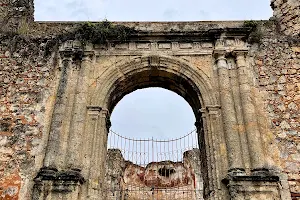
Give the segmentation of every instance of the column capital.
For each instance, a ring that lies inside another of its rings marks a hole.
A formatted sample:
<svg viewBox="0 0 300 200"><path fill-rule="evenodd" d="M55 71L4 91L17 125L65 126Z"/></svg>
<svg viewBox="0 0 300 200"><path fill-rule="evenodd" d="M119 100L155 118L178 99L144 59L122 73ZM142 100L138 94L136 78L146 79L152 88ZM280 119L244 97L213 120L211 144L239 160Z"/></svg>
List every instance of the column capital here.
<svg viewBox="0 0 300 200"><path fill-rule="evenodd" d="M95 54L95 52L93 51L84 51L82 55L82 61L87 61L91 62Z"/></svg>
<svg viewBox="0 0 300 200"><path fill-rule="evenodd" d="M198 112L201 116L203 113L206 113L206 108L202 108L201 109L200 108Z"/></svg>
<svg viewBox="0 0 300 200"><path fill-rule="evenodd" d="M104 121L105 119L105 125L108 133L111 126L110 115L110 113L108 109L106 109L102 108L100 112L100 119L101 117Z"/></svg>
<svg viewBox="0 0 300 200"><path fill-rule="evenodd" d="M212 114L216 112L220 111L221 107L220 105L209 105L204 108L199 109L198 111L198 115L199 115L203 117L204 117L204 114L209 113L207 114Z"/></svg>
<svg viewBox="0 0 300 200"><path fill-rule="evenodd" d="M234 54L237 64L238 69L239 67L243 67L246 66L246 61L245 57L248 53L248 51L244 50L237 50L233 51L233 56Z"/></svg>
<svg viewBox="0 0 300 200"><path fill-rule="evenodd" d="M66 50L58 52L60 53L60 56L63 61L71 61L73 57L74 52L71 50Z"/></svg>
<svg viewBox="0 0 300 200"><path fill-rule="evenodd" d="M87 106L88 114L91 115L99 115L102 109L101 107L97 106Z"/></svg>
<svg viewBox="0 0 300 200"><path fill-rule="evenodd" d="M233 55L236 57L241 57L241 56L245 57L249 52L248 50L235 50L232 52L232 56Z"/></svg>
<svg viewBox="0 0 300 200"><path fill-rule="evenodd" d="M110 113L108 109L102 108L101 107L100 116L103 118L109 118L110 117Z"/></svg>
<svg viewBox="0 0 300 200"><path fill-rule="evenodd" d="M208 105L207 107L206 105L206 110L207 110L209 115L216 114L218 114L219 110L220 112L221 106L219 105Z"/></svg>
<svg viewBox="0 0 300 200"><path fill-rule="evenodd" d="M227 51L225 50L214 50L214 56L216 60L217 68L219 69L223 68L225 69L229 69L229 65L228 67L226 56L227 56Z"/></svg>
<svg viewBox="0 0 300 200"><path fill-rule="evenodd" d="M228 60L226 59L227 53L228 52L224 49L215 49L213 52L213 54L216 59L216 61L223 59L221 60Z"/></svg>

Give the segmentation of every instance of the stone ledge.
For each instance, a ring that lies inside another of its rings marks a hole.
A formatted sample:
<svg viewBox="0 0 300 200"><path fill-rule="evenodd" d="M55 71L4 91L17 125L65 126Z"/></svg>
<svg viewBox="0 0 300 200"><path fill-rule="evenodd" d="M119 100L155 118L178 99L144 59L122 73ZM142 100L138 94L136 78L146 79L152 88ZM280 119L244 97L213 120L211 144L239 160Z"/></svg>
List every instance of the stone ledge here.
<svg viewBox="0 0 300 200"><path fill-rule="evenodd" d="M255 182L259 181L266 182L264 181L271 182L277 182L279 181L279 177L277 176L264 176L255 175L251 176L238 176L230 177L230 180L235 181L250 181Z"/></svg>
<svg viewBox="0 0 300 200"><path fill-rule="evenodd" d="M229 175L224 179L223 180L224 183L227 184L231 181L235 181L246 182L244 181L253 182L276 182L280 181L280 180L279 176L273 175L266 173L265 174L253 175L239 175L233 176L235 175Z"/></svg>
<svg viewBox="0 0 300 200"><path fill-rule="evenodd" d="M56 181L71 182L83 184L85 182L84 178L81 174L79 170L60 171L54 168L42 168L34 180L35 182L42 181Z"/></svg>

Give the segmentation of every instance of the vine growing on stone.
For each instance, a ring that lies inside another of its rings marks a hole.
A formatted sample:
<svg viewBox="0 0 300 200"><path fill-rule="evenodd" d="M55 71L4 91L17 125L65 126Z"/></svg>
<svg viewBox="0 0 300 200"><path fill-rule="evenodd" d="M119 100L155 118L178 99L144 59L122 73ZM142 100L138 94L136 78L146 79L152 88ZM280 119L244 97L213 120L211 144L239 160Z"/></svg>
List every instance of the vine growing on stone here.
<svg viewBox="0 0 300 200"><path fill-rule="evenodd" d="M248 38L248 42L251 44L256 43L260 44L263 37L263 33L260 27L259 26L259 22L252 20L248 20L250 21L244 21L244 22L243 26L249 28L251 28L251 32Z"/></svg>
<svg viewBox="0 0 300 200"><path fill-rule="evenodd" d="M45 55L49 55L54 48L60 44L65 42L69 40L78 40L82 43L83 47L88 43L97 44L106 44L110 41L124 42L133 34L137 32L134 28L132 28L122 25L115 25L110 22L106 20L98 23L87 22L77 25L74 30L58 35L54 38L48 41L46 47L45 51Z"/></svg>

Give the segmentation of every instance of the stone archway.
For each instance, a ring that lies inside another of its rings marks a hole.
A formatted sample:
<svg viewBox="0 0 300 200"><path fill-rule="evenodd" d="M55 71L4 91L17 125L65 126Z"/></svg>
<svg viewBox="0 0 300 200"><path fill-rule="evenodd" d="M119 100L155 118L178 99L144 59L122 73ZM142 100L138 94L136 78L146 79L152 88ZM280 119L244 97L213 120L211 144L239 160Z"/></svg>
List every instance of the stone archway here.
<svg viewBox="0 0 300 200"><path fill-rule="evenodd" d="M228 36L221 39L188 43L185 41L173 42L163 40L159 45L155 39L147 43L135 41L124 44L111 45L110 49L101 48L94 46L88 51L82 51L76 46L61 48L60 57L61 61L56 94L56 100L53 106L52 118L49 124L49 136L43 165L35 180L34 199L105 199L103 188L105 171L107 136L110 125L110 114L114 107L123 96L137 89L156 86L171 90L182 96L189 103L193 110L197 120L196 125L200 143L201 155L202 173L204 180L204 199L210 199L282 199L278 175L271 173L265 164L260 131L256 118L255 104L251 91L253 77L248 69L247 50L247 44L240 39L245 36L230 35L227 31Z"/></svg>
<svg viewBox="0 0 300 200"><path fill-rule="evenodd" d="M208 198L213 191L217 191L214 183L219 182L216 177L222 177L216 173L222 173L221 169L226 167L215 163L216 156L212 152L217 151L216 146L209 146L213 144L208 135L209 127L203 127L209 125L211 118L206 118L207 111L220 109L216 104L216 98L214 96L212 87L205 74L198 69L193 68L183 61L175 58L157 56L153 56L138 57L118 66L113 67L103 73L97 80L97 87L94 89L95 93L91 100L91 105L101 105L91 107L92 111L96 107L102 108L100 112L104 114L101 124L109 125L110 114L115 106L123 96L135 90L150 87L161 87L175 92L184 98L189 103L193 110L197 120L196 124L199 137L201 142L200 147L202 152L201 156L204 181L205 195ZM105 164L100 157L104 158L106 154L106 142L107 138L103 137L101 147L102 156L96 155L95 159L99 159L101 164ZM108 133L108 127L102 126L101 135L106 136ZM97 171L97 167L90 170ZM214 126L218 126L221 124L215 123ZM226 165L226 161L222 164Z"/></svg>

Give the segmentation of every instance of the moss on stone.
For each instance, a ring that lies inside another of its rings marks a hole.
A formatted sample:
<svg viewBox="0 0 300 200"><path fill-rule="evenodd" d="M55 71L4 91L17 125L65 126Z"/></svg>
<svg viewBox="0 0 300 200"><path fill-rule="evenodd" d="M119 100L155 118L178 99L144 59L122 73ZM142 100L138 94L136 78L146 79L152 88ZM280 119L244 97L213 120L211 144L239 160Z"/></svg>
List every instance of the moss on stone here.
<svg viewBox="0 0 300 200"><path fill-rule="evenodd" d="M98 23L86 22L78 24L76 28L69 32L58 35L53 39L48 41L46 47L45 54L48 55L52 51L54 47L56 47L60 44L65 42L69 40L79 40L84 47L87 43L98 44L107 44L111 40L122 42L126 41L131 34L136 33L136 30L123 25L114 25L106 20Z"/></svg>
<svg viewBox="0 0 300 200"><path fill-rule="evenodd" d="M249 28L253 29L252 30L248 38L248 42L251 44L257 43L260 44L262 39L264 35L262 30L260 26L260 23L257 21L251 20L247 20L246 22L245 20L243 26Z"/></svg>

